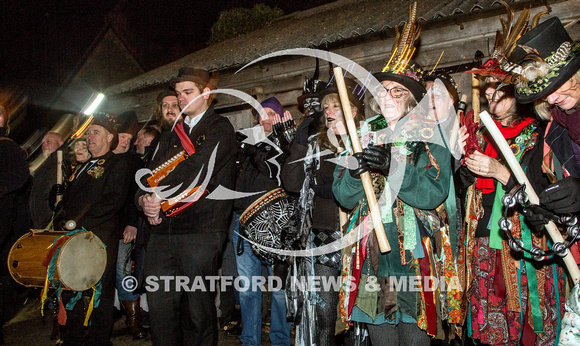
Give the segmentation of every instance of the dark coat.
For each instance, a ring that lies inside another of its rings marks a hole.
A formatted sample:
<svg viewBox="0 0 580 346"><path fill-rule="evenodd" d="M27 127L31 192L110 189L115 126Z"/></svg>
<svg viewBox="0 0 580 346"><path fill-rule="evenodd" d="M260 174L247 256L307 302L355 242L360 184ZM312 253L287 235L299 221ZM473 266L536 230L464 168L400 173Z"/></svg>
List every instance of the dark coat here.
<svg viewBox="0 0 580 346"><path fill-rule="evenodd" d="M118 244L118 232L120 217L120 213L125 202L133 176L130 171L127 161L115 155L110 151L101 158L93 158L79 168L71 176L63 198L63 209L66 220L75 220L78 228L82 227L94 233L106 244L108 248L114 244ZM97 163L92 167L100 167L101 174L89 175L86 170L82 171L85 166L90 166L95 159Z"/></svg>
<svg viewBox="0 0 580 346"><path fill-rule="evenodd" d="M49 223L52 217L52 211L49 202L49 196L52 186L56 184L57 164L57 158L55 153L52 153L38 168L34 173L31 195L29 202L29 209L34 229L44 229Z"/></svg>
<svg viewBox="0 0 580 346"><path fill-rule="evenodd" d="M15 142L5 137L0 137L0 258L2 265L0 272L1 275L8 275L6 263L10 248L22 233L28 230L22 229L28 226L22 219L22 201L26 201L26 188L30 184L26 184L30 175L25 152Z"/></svg>
<svg viewBox="0 0 580 346"><path fill-rule="evenodd" d="M281 186L280 170L287 155L281 152L281 148L276 148L262 141L254 145L245 144L239 151L239 169L238 176L236 180L236 191L241 193L258 192L264 193L250 196L243 198L239 198L234 201L234 207L236 212L240 214L254 202L264 194ZM272 133L267 138L273 142L274 138ZM272 160L276 160L277 164L273 163Z"/></svg>
<svg viewBox="0 0 580 346"><path fill-rule="evenodd" d="M314 188L315 193L314 198L314 205L312 213L312 227L316 229L334 231L338 228L339 221L338 209L338 205L332 194L332 190L333 176L336 164L327 160L334 156L328 155L320 158L320 165L319 169L313 171L314 180L311 185L318 185L320 188ZM299 194L302 188L305 178L304 163L301 159L305 158L308 148L293 141L290 147L290 153L282 170L282 178L285 189L290 192Z"/></svg>
<svg viewBox="0 0 580 346"><path fill-rule="evenodd" d="M174 187L182 184L176 195L188 188L199 174L199 183L203 182L208 172L208 167L212 153L217 148L214 165L207 188L208 193L191 206L179 214L171 218L162 217L164 221L159 225L151 227L151 234L182 234L212 232L227 232L229 226L233 203L233 199L208 199L207 196L219 186L233 190L235 182L235 170L236 142L234 130L228 119L215 113L210 106L188 136L195 149L195 153L179 164L160 184ZM154 169L184 149L175 131L168 131L161 134L159 144L153 158L148 167ZM137 198L147 192L141 190L137 194ZM184 132L188 133L189 129L186 124Z"/></svg>

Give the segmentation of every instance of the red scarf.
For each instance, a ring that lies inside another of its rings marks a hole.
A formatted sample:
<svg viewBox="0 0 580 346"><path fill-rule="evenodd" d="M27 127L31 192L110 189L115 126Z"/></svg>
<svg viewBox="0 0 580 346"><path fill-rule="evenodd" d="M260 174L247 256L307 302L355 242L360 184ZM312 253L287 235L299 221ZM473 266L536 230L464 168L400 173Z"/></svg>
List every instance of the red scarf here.
<svg viewBox="0 0 580 346"><path fill-rule="evenodd" d="M510 126L504 126L498 121L494 119L494 122L502 134L505 139L510 139L518 136L525 127L535 120L532 118L527 118L512 127ZM495 183L493 178L487 178L479 177L477 181L476 188L482 190L482 194L492 193L495 189ZM487 144L485 149L484 154L492 158L496 159L498 156L498 151L495 143L487 130L484 135L484 138Z"/></svg>

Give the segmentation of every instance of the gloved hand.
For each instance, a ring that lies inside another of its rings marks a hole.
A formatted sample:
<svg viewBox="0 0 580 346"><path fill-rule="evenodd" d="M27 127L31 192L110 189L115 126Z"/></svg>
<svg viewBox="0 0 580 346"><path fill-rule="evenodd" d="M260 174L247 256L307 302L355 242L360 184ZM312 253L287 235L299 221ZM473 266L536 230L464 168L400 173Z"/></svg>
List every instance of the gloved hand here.
<svg viewBox="0 0 580 346"><path fill-rule="evenodd" d="M580 212L580 179L572 177L568 177L550 185L550 186L540 193L539 197L541 205L557 214L561 214L576 213Z"/></svg>
<svg viewBox="0 0 580 346"><path fill-rule="evenodd" d="M314 117L305 117L300 124L297 130L296 131L296 135L295 139L297 144L301 145L306 146L308 137L308 132L310 124L314 121Z"/></svg>
<svg viewBox="0 0 580 346"><path fill-rule="evenodd" d="M55 209L56 202L57 196L61 196L63 195L65 190L65 186L62 184L54 184L51 188L50 193L49 191L49 196L48 200L50 208L54 211Z"/></svg>
<svg viewBox="0 0 580 346"><path fill-rule="evenodd" d="M321 180L323 181L315 181L314 179L310 181L310 186L313 190L315 194L322 198L329 199L333 198L332 189L332 178L330 177L323 176Z"/></svg>
<svg viewBox="0 0 580 346"><path fill-rule="evenodd" d="M525 220L537 230L542 230L549 221L542 213L538 211L538 205L531 205L523 209L523 213L525 217Z"/></svg>
<svg viewBox="0 0 580 346"><path fill-rule="evenodd" d="M372 145L362 150L363 158L370 167L374 169L380 170L386 176L388 176L390 168L391 154L391 143L385 145L385 147L376 145Z"/></svg>
<svg viewBox="0 0 580 346"><path fill-rule="evenodd" d="M359 152L352 155L357 160L357 164L356 168L350 169L349 170L351 176L355 178L359 178L360 180L360 175L365 172L368 172L370 168L367 163L363 157L363 152Z"/></svg>

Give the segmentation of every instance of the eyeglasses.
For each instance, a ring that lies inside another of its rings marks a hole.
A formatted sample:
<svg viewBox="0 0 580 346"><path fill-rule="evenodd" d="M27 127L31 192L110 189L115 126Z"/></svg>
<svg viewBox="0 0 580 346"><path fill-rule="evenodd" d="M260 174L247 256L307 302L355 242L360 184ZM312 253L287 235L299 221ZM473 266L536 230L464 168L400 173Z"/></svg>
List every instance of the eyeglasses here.
<svg viewBox="0 0 580 346"><path fill-rule="evenodd" d="M382 88L383 89L379 91L379 97L384 97L387 95L383 92L388 92L394 100L402 97L408 94L409 90L404 88L398 87L394 87L390 89Z"/></svg>

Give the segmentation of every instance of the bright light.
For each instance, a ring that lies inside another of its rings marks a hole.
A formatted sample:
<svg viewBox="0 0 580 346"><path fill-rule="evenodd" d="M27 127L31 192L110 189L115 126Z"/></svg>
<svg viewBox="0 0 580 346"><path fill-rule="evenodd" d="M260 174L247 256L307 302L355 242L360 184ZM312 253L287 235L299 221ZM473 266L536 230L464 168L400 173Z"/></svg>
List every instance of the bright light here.
<svg viewBox="0 0 580 346"><path fill-rule="evenodd" d="M99 93L95 99L87 109L82 112L86 115L91 115L96 109L103 100L104 100L105 96L104 94L100 93Z"/></svg>

